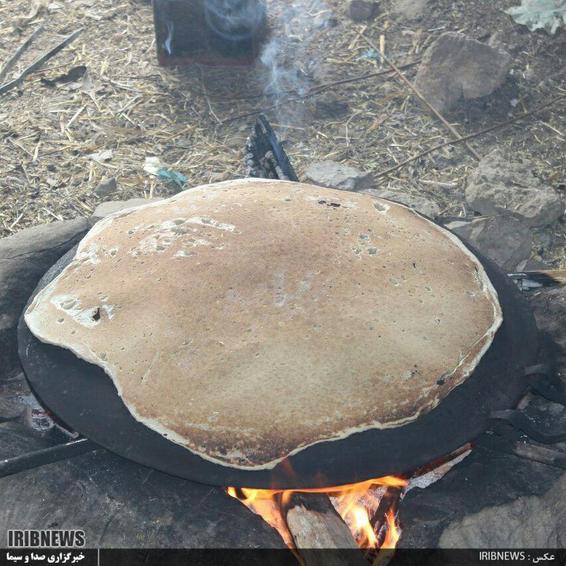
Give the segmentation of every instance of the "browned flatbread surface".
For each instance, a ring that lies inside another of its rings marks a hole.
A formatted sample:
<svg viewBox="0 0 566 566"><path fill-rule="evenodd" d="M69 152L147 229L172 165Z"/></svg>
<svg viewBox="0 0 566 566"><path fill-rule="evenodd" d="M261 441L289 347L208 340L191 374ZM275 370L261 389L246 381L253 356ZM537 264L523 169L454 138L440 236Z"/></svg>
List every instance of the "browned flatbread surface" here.
<svg viewBox="0 0 566 566"><path fill-rule="evenodd" d="M336 440L367 429L397 427L432 409L473 371L503 320L497 296L480 262L452 234L404 206L365 195L287 182L249 179L193 188L169 199L113 215L99 222L82 241L75 257L62 273L38 294L24 316L29 328L40 340L71 350L79 357L105 369L134 418L208 460L243 469L271 468L289 455L318 442Z"/></svg>

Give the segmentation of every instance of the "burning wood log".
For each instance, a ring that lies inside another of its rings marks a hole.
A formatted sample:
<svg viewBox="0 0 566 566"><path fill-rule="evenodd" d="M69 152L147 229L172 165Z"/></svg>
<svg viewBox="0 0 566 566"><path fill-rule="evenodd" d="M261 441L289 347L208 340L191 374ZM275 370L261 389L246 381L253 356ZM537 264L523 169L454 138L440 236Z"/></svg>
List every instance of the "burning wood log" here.
<svg viewBox="0 0 566 566"><path fill-rule="evenodd" d="M328 496L322 493L315 493L293 492L287 505L286 514L286 523L295 543L295 547L308 566L331 566L354 565L359 563L360 566L368 564L360 551L358 561L351 550L359 550L350 530L336 511ZM337 549L337 552L325 554L315 553L309 554L307 549Z"/></svg>
<svg viewBox="0 0 566 566"><path fill-rule="evenodd" d="M371 519L371 525L374 531L378 533L382 530L383 526L387 524L387 515L391 510L396 509L403 492L403 488L394 486L392 487L388 487Z"/></svg>
<svg viewBox="0 0 566 566"><path fill-rule="evenodd" d="M327 489L317 488L310 490L269 490L227 487L227 494L236 498L261 517L280 534L288 547L292 549L304 564L328 564L329 557L325 555L324 563L319 553L309 553L310 549L332 549L333 564L360 564L379 559L384 564L388 561L400 535L396 522L395 509L408 480L399 477L387 476L356 483Z"/></svg>

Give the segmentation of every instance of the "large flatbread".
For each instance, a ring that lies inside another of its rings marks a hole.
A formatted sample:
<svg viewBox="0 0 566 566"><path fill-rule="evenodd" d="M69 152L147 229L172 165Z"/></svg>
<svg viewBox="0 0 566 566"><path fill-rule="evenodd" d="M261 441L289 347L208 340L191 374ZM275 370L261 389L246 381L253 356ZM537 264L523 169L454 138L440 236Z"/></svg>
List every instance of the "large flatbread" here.
<svg viewBox="0 0 566 566"><path fill-rule="evenodd" d="M429 411L471 374L490 344L503 318L497 296L480 262L454 235L404 206L365 195L287 182L247 179L194 188L166 200L118 213L99 222L83 239L71 264L37 295L24 316L31 331L44 342L72 350L79 357L106 370L127 407L137 420L205 459L227 466L245 469L270 469L284 458L314 444L344 438L358 431L402 426Z"/></svg>

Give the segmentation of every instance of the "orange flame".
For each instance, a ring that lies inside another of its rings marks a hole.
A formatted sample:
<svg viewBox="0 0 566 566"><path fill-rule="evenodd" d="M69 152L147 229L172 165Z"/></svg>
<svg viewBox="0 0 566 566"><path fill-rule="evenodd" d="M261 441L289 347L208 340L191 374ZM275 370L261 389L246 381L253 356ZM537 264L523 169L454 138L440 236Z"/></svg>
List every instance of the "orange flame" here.
<svg viewBox="0 0 566 566"><path fill-rule="evenodd" d="M242 502L279 532L286 544L291 548L295 547L292 535L288 529L285 518L287 506L294 492L326 493L338 513L348 526L358 545L365 549L394 548L400 536L400 531L396 522L394 509L389 509L386 514L385 537L381 544L373 524L372 519L387 488L396 488L401 490L409 483L405 479L394 476L385 477L369 480L363 482L328 488L301 489L293 490L236 488L232 487L227 488L227 493Z"/></svg>
<svg viewBox="0 0 566 566"><path fill-rule="evenodd" d="M383 543L379 549L395 549L401 534L400 530L397 523L395 510L389 509L386 514L386 525L387 523L386 535Z"/></svg>
<svg viewBox="0 0 566 566"><path fill-rule="evenodd" d="M407 489L410 489L409 483L420 481L420 487L426 486L437 481L471 452L472 447L469 443L450 454L416 470L410 481L397 476L387 476L358 483L326 488L288 490L272 489L227 488L227 493L239 500L257 514L278 531L289 548L296 552L293 536L287 527L286 516L287 508L292 496L296 492L325 493L352 533L359 547L367 551L366 557L373 556L373 566L384 566L389 563L401 535L401 530L397 521L397 506ZM379 507L384 508L388 504L383 523L374 525L376 513ZM294 475L291 465L287 460L283 464L290 475ZM399 490L397 494L388 492L388 488ZM387 498L381 506L382 499L387 494Z"/></svg>

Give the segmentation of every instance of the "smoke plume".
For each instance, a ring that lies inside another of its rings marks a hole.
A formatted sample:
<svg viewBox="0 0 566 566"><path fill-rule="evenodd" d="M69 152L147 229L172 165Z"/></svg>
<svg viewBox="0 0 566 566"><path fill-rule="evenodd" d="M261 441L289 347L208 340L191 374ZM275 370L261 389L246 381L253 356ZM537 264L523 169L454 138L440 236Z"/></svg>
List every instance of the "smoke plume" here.
<svg viewBox="0 0 566 566"><path fill-rule="evenodd" d="M265 46L260 56L265 92L277 103L291 94L302 95L307 91L310 85L310 81L308 77L314 66L318 65L319 61L310 55L309 49L318 32L328 27L331 20L332 12L323 0L292 0L288 1L278 0L268 3L277 13L272 38ZM288 110L281 109L279 119L298 118L290 115Z"/></svg>

